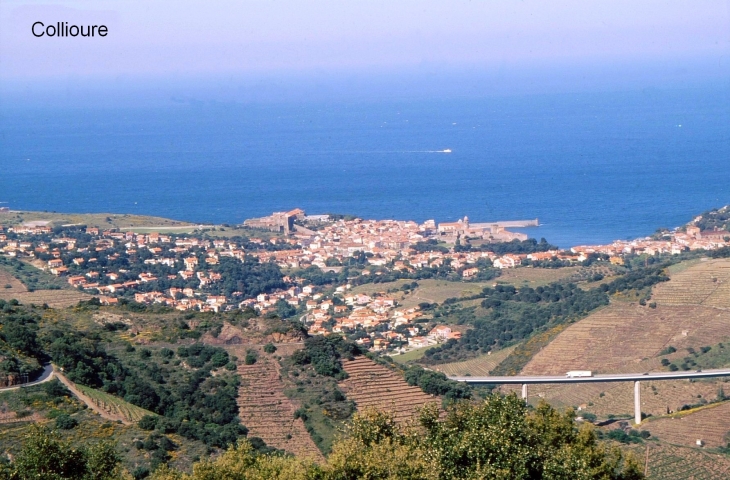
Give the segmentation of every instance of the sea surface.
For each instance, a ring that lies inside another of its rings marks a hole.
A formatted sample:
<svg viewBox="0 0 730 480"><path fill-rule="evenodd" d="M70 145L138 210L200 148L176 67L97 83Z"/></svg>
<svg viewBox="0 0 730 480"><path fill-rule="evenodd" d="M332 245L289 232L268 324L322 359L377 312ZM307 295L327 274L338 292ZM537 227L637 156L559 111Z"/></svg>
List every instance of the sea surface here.
<svg viewBox="0 0 730 480"><path fill-rule="evenodd" d="M234 223L299 206L311 214L346 213L368 218L452 221L467 215L472 222L538 218L542 226L524 231L563 247L647 236L660 227L677 227L703 211L730 203L730 86L679 90L645 90L628 92L538 95L515 97L338 103L237 104L191 102L151 108L49 108L0 105L0 203L13 209L147 214L205 223Z"/></svg>

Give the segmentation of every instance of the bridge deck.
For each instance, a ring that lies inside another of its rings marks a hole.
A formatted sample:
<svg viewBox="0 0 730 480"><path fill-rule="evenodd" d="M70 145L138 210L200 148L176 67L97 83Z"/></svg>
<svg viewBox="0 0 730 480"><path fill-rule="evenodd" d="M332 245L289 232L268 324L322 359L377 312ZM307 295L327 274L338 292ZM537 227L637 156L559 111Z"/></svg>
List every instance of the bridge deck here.
<svg viewBox="0 0 730 480"><path fill-rule="evenodd" d="M613 382L638 381L647 381L693 379L697 379L730 376L730 369L672 372L652 372L629 374L604 374L587 377L545 376L495 376L483 377L461 376L448 377L452 380L473 384L547 384L570 383Z"/></svg>

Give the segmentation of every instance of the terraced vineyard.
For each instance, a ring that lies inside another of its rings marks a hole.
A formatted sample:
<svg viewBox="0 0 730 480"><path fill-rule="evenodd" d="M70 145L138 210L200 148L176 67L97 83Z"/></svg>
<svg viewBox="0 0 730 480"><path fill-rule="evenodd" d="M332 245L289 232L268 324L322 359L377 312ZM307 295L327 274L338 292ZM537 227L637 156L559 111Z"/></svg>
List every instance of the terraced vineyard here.
<svg viewBox="0 0 730 480"><path fill-rule="evenodd" d="M135 423L141 419L144 415L156 415L154 413L125 401L122 399L99 390L76 384L75 388L88 398L100 409L115 417L119 417L124 421L128 423Z"/></svg>
<svg viewBox="0 0 730 480"><path fill-rule="evenodd" d="M671 281L657 286L652 299L662 305L702 305L723 308L730 308L730 260L725 259L702 261L684 270L671 275Z"/></svg>
<svg viewBox="0 0 730 480"><path fill-rule="evenodd" d="M397 421L405 421L412 418L418 409L429 403L435 402L440 403L439 399L423 392L420 388L408 385L403 377L384 366L378 364L364 356L360 356L351 361L343 360L343 367L350 377L338 384L348 398L353 400L359 410L372 407L380 410L392 412Z"/></svg>
<svg viewBox="0 0 730 480"><path fill-rule="evenodd" d="M656 437L665 442L677 445L696 447L696 440L702 440L707 448L726 446L727 442L725 438L730 429L730 401L720 404L712 405L688 415L663 418L645 423L642 427L648 430Z"/></svg>
<svg viewBox="0 0 730 480"><path fill-rule="evenodd" d="M541 397L556 407L581 407L582 410L605 418L609 415L633 415L633 382L565 385L529 385L529 398L531 403L536 404ZM696 404L704 398L707 402L716 400L718 387L723 384L722 380L695 382L691 383L685 380L669 381L641 382L641 404L642 412L655 416L666 415L669 411L676 412L684 405ZM500 389L505 392L515 392L519 394L520 386L505 386ZM719 418L719 420L730 429L730 419ZM726 386L725 391L730 391Z"/></svg>
<svg viewBox="0 0 730 480"><path fill-rule="evenodd" d="M696 305L659 306L654 309L637 305L615 303L593 314L569 327L539 353L525 366L522 373L535 375L562 374L569 370L589 370L604 373L636 372L642 359L654 357L663 349L670 345L678 349L689 346L698 347L714 343L730 336L730 310L726 310Z"/></svg>
<svg viewBox="0 0 730 480"><path fill-rule="evenodd" d="M500 363L511 353L514 347L509 347L490 354L492 355L483 355L476 358L464 361L435 365L432 368L445 374L451 376L471 375L472 376L488 376L490 371L496 367Z"/></svg>
<svg viewBox="0 0 730 480"><path fill-rule="evenodd" d="M91 295L73 290L37 290L33 292L28 291L15 293L7 292L0 286L0 299L9 299L14 298L23 304L29 305L32 304L41 305L46 304L50 307L55 308L64 308L70 306L76 305L79 301L92 299Z"/></svg>
<svg viewBox="0 0 730 480"><path fill-rule="evenodd" d="M689 479L702 480L724 480L730 476L730 460L727 456L706 452L699 449L694 449L661 444L650 444L648 452L648 479L655 480L685 480ZM634 450L638 458L644 461L646 457L646 446L641 446Z"/></svg>
<svg viewBox="0 0 730 480"><path fill-rule="evenodd" d="M250 436L260 437L269 445L292 453L298 456L313 458L317 460L324 458L309 435L302 420L293 418L298 407L284 394L284 385L281 379L277 362L267 355L260 354L257 362L251 365L239 364L238 370L241 380L238 399L239 414L242 424L248 428Z"/></svg>
<svg viewBox="0 0 730 480"><path fill-rule="evenodd" d="M716 294L730 276L730 260L697 262L672 274L670 281L657 285L653 299L658 303L656 308L620 302L613 303L569 327L533 357L520 374L529 375L561 375L570 370L589 370L600 373L629 373L665 370L658 354L670 345L678 350L667 358L673 361L687 355L687 347L700 348L730 339L730 309L718 307L722 302ZM530 397L536 400L539 395L557 406L582 406L592 413L600 415L631 413L633 406L632 384L574 385L530 386ZM691 382L685 381L655 382L642 382L642 411L656 416L679 410L682 405L714 400L723 380ZM724 420L724 424L730 430L730 419ZM510 387L502 387L506 391L515 391Z"/></svg>

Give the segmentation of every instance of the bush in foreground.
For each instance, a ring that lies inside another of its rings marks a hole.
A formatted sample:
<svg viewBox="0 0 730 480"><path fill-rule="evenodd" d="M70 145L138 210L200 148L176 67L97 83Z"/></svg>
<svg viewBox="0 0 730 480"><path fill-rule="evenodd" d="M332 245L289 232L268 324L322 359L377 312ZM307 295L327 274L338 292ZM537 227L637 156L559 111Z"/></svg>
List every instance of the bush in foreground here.
<svg viewBox="0 0 730 480"><path fill-rule="evenodd" d="M57 434L51 432L40 426L34 425L27 436L22 450L13 463L5 466L0 465L0 478L14 480L46 479L51 480L110 480L120 478L119 464L121 457L116 453L114 443L102 442L90 447L76 448L69 443L60 439Z"/></svg>
<svg viewBox="0 0 730 480"><path fill-rule="evenodd" d="M318 464L310 460L280 454L260 454L248 440L242 440L219 457L195 463L191 474L175 471L163 463L151 475L152 480L274 480L416 479L431 480L462 479L636 480L644 478L637 462L631 457L627 458L619 448L599 442L591 425L576 426L573 412L561 414L544 402L531 412L517 396L492 395L479 405L461 401L450 406L444 419L436 406L426 407L412 424L404 426L396 423L390 414L374 411L366 411L355 416L342 439L336 442L326 463ZM22 452L10 467L7 478L21 480L35 478L87 480L117 478L118 456L107 444L87 449L75 450L55 437L37 429L29 438Z"/></svg>
<svg viewBox="0 0 730 480"><path fill-rule="evenodd" d="M336 443L326 464L318 465L308 460L289 457L257 455L248 442L243 441L217 459L200 462L194 466L192 475L183 474L164 467L153 473L153 480L272 479L429 479L578 479L631 480L644 478L634 458L626 458L620 449L599 443L591 426L576 428L572 413L560 414L544 402L535 411L529 412L522 401L513 396L493 395L482 404L458 403L449 408L445 419L440 420L438 407L426 407L415 424L403 427L396 424L392 416L377 411L366 411L356 416L348 428L346 437Z"/></svg>

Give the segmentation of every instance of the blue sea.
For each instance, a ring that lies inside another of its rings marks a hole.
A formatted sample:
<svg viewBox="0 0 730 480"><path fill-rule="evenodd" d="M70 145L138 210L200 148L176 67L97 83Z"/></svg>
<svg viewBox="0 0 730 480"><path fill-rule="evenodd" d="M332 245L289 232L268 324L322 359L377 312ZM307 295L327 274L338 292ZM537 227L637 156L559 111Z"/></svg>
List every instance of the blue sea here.
<svg viewBox="0 0 730 480"><path fill-rule="evenodd" d="M360 102L312 102L256 104L190 102L151 107L101 108L0 107L0 203L13 209L147 214L204 223L232 223L299 206L309 213L348 213L367 218L451 221L467 215L472 222L539 218L541 226L524 231L563 247L646 236L660 227L680 226L702 211L730 203L730 88L708 87L682 90L654 89L607 93L555 94L487 98Z"/></svg>

